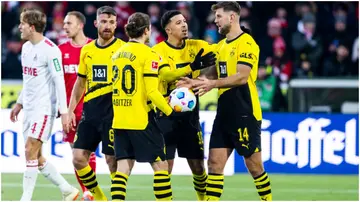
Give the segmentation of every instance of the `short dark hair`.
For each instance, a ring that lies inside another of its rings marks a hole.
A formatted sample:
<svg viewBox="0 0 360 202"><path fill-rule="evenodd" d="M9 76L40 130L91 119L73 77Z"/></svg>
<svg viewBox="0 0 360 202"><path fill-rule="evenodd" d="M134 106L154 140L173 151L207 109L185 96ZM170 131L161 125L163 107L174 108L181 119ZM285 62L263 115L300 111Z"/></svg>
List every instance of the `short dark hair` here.
<svg viewBox="0 0 360 202"><path fill-rule="evenodd" d="M42 12L38 10L34 9L24 9L21 14L21 20L27 23L31 26L35 26L34 27L37 33L42 33L45 31L47 19L46 20L46 15Z"/></svg>
<svg viewBox="0 0 360 202"><path fill-rule="evenodd" d="M85 25L86 23L86 17L81 12L77 11L71 11L66 14L68 15L72 15L76 17L81 23Z"/></svg>
<svg viewBox="0 0 360 202"><path fill-rule="evenodd" d="M212 5L211 10L213 11L217 11L215 10L223 8L223 10L227 12L228 11L232 11L236 13L240 16L241 7L237 2L233 1L228 2L226 1L222 1L224 2L219 2L215 4Z"/></svg>
<svg viewBox="0 0 360 202"><path fill-rule="evenodd" d="M117 16L117 14L114 8L109 6L103 6L97 9L97 16L101 15L102 14L107 14L115 16Z"/></svg>
<svg viewBox="0 0 360 202"><path fill-rule="evenodd" d="M128 20L127 24L125 26L125 30L127 35L131 38L138 38L142 36L143 35L146 28L150 29L150 18L147 14L139 12L136 12L129 17Z"/></svg>
<svg viewBox="0 0 360 202"><path fill-rule="evenodd" d="M164 30L165 28L170 21L171 18L177 15L181 14L181 12L177 10L172 10L165 12L161 18L161 26Z"/></svg>

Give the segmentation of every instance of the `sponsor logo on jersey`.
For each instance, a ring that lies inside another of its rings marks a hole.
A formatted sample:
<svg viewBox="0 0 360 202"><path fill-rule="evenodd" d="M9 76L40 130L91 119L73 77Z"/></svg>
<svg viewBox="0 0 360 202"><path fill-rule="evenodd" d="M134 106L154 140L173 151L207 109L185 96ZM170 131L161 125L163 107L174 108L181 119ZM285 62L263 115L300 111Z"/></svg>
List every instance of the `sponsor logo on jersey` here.
<svg viewBox="0 0 360 202"><path fill-rule="evenodd" d="M53 60L53 61L55 69L57 72L61 71L61 67L59 62L57 58L56 58L54 59Z"/></svg>

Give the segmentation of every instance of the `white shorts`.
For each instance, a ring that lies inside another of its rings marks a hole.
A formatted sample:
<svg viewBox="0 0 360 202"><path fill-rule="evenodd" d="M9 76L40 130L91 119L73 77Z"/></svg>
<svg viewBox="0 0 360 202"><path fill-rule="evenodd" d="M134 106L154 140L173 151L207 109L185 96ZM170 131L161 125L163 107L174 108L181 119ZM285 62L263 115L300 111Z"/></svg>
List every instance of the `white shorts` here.
<svg viewBox="0 0 360 202"><path fill-rule="evenodd" d="M23 124L23 132L25 140L29 137L40 140L41 142L46 143L50 137L51 135L52 129L54 122L55 118L54 116L46 115L41 115L37 116L33 116L23 117L25 118Z"/></svg>

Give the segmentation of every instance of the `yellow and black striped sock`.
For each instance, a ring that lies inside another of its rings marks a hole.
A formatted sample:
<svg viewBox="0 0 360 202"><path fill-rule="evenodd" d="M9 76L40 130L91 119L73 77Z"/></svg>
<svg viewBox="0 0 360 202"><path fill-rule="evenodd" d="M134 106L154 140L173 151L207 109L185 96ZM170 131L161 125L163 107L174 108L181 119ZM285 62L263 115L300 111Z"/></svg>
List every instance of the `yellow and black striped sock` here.
<svg viewBox="0 0 360 202"><path fill-rule="evenodd" d="M116 172L113 172L109 175L111 176L111 180L113 180L116 174Z"/></svg>
<svg viewBox="0 0 360 202"><path fill-rule="evenodd" d="M204 201L205 199L206 185L207 175L204 169L204 172L200 175L193 174L193 180L194 188L196 191L198 201Z"/></svg>
<svg viewBox="0 0 360 202"><path fill-rule="evenodd" d="M170 176L169 177L168 171L155 171L154 174L154 182L153 187L155 196L157 201L162 200L163 200L167 201L172 200L172 192Z"/></svg>
<svg viewBox="0 0 360 202"><path fill-rule="evenodd" d="M118 200L125 200L126 194L126 190L128 175L125 174L121 172L116 172L116 173L112 181L111 189L111 193L112 199L113 201Z"/></svg>
<svg viewBox="0 0 360 202"><path fill-rule="evenodd" d="M95 200L103 201L107 201L107 199L102 190L98 184L95 173L93 171L89 165L88 164L85 168L78 170L76 170L77 174L78 174L79 178L87 189L93 194Z"/></svg>
<svg viewBox="0 0 360 202"><path fill-rule="evenodd" d="M259 176L254 178L254 182L256 186L258 193L260 197L261 201L272 201L272 195L271 191L270 180L266 172L265 171Z"/></svg>
<svg viewBox="0 0 360 202"><path fill-rule="evenodd" d="M220 200L220 198L223 192L224 180L224 175L222 174L209 173L208 175L206 189L206 195L205 199L208 201L216 201Z"/></svg>

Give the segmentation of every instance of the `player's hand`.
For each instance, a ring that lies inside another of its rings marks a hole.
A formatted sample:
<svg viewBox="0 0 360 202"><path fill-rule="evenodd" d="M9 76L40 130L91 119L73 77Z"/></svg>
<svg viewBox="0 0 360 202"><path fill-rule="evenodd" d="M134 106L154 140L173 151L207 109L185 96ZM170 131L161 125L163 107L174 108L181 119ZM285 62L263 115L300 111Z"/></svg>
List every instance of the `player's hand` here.
<svg viewBox="0 0 360 202"><path fill-rule="evenodd" d="M67 113L63 114L61 114L61 119L63 130L66 134L67 133L69 132L69 117Z"/></svg>
<svg viewBox="0 0 360 202"><path fill-rule="evenodd" d="M68 122L69 126L68 124L69 129L68 129L70 133L70 130L75 131L76 129L76 117L74 113L75 112L69 112L68 115L69 113L69 118Z"/></svg>
<svg viewBox="0 0 360 202"><path fill-rule="evenodd" d="M189 89L193 88L193 86L194 80L187 77L181 77L180 80L177 81L176 86L178 88L185 87Z"/></svg>
<svg viewBox="0 0 360 202"><path fill-rule="evenodd" d="M197 80L199 81L194 84L194 91L198 91L194 94L201 96L205 94L214 88L215 88L216 80L210 80L204 77L199 77Z"/></svg>
<svg viewBox="0 0 360 202"><path fill-rule="evenodd" d="M204 51L204 49L202 48L195 57L195 58L194 62L190 64L192 71L203 69L207 67L215 65L216 59L216 55L212 52L210 52L203 56L202 55Z"/></svg>
<svg viewBox="0 0 360 202"><path fill-rule="evenodd" d="M22 108L22 105L18 103L16 103L11 111L10 115L10 119L13 123L14 122L18 121L18 115L20 112Z"/></svg>

